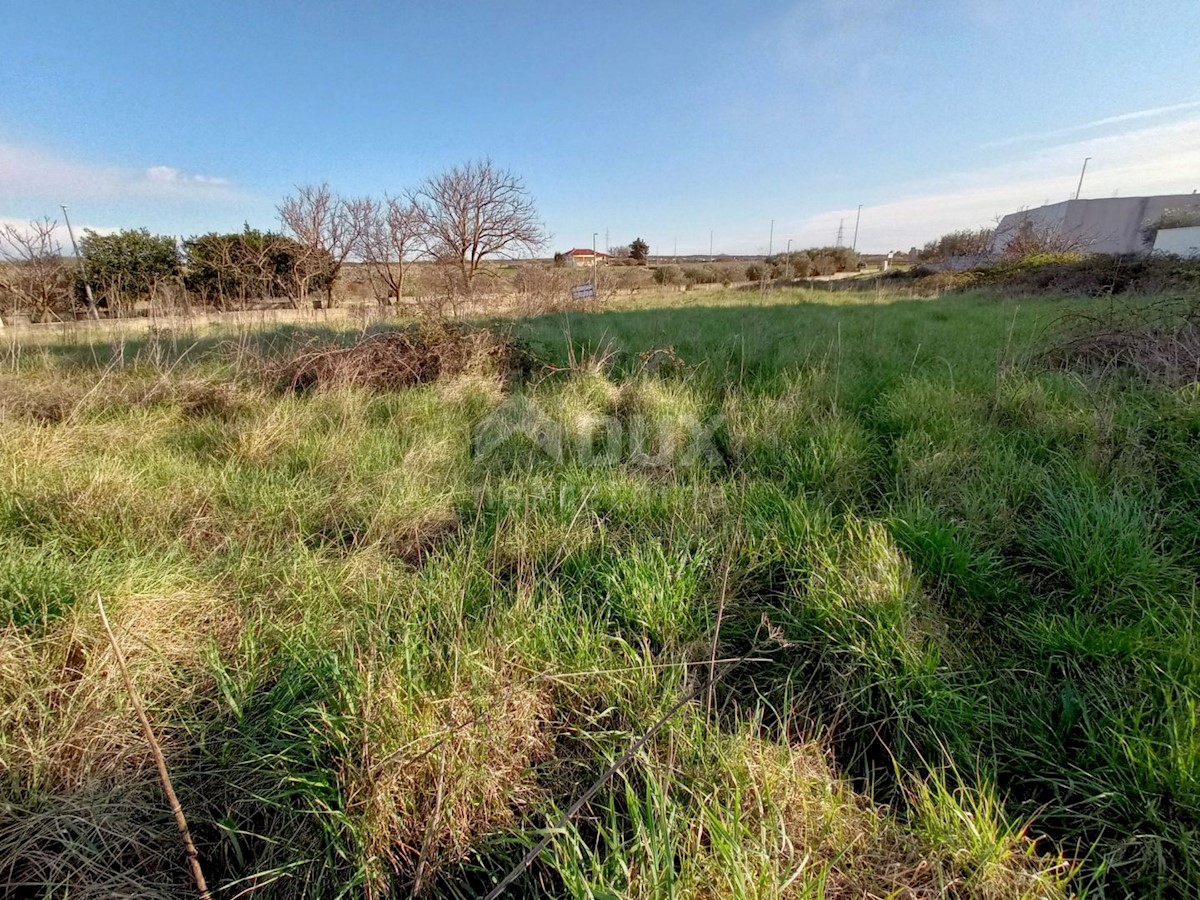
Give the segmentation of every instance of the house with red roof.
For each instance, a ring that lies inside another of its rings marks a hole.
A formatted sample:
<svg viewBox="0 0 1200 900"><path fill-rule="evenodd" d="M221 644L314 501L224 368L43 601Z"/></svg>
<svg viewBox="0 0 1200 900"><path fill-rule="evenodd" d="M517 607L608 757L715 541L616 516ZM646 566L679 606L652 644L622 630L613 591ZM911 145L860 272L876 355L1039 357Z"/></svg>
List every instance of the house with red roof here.
<svg viewBox="0 0 1200 900"><path fill-rule="evenodd" d="M586 248L581 249L577 248L567 251L562 255L569 265L590 267L594 265L606 265L612 258L610 254Z"/></svg>

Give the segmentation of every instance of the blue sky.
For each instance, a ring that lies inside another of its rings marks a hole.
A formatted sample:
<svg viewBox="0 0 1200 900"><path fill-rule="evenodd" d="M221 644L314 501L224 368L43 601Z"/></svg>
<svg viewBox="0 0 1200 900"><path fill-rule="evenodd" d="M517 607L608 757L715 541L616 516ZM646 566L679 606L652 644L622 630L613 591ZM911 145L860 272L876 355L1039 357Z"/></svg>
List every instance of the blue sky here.
<svg viewBox="0 0 1200 900"><path fill-rule="evenodd" d="M485 155L523 175L558 249L590 245L594 230L617 244L642 235L657 252L707 252L711 229L718 252L765 252L773 218L775 248L832 242L843 217L849 243L857 204L864 204L859 248L874 251L909 247L949 229L989 224L999 214L1072 195L1084 156L1092 156L1083 196L1193 191L1200 180L1200 2L1141 0L960 0L606 4L309 2L22 3L0 0L0 221L60 215L59 204L68 203L74 223L101 228L142 226L174 235L275 224L277 203L296 184L326 180L343 194L397 192L450 165Z"/></svg>

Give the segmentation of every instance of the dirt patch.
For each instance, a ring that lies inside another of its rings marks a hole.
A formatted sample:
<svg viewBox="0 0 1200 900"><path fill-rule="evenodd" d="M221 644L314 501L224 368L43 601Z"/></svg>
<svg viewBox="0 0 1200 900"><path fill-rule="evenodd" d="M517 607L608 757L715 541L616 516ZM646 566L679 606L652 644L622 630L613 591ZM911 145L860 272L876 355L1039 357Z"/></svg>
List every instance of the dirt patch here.
<svg viewBox="0 0 1200 900"><path fill-rule="evenodd" d="M431 323L369 334L349 346L327 345L310 348L269 365L273 379L287 391L302 392L355 386L381 392L396 390L444 378L468 374L498 375L506 380L517 380L527 377L532 367L532 356L524 346L510 335L496 330L444 323Z"/></svg>
<svg viewBox="0 0 1200 900"><path fill-rule="evenodd" d="M1103 377L1114 374L1131 374L1146 381L1173 386L1183 386L1200 381L1200 302L1182 311L1156 308L1137 315L1114 319L1087 319L1073 323L1066 337L1045 354L1045 360L1051 367L1075 370L1092 377Z"/></svg>

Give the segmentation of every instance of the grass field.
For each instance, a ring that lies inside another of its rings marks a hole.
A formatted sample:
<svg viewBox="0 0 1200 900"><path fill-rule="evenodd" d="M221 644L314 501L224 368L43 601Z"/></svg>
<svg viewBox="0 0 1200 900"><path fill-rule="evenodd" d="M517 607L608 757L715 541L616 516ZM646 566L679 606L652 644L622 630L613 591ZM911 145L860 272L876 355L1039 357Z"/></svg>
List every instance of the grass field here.
<svg viewBox="0 0 1200 900"><path fill-rule="evenodd" d="M96 612L102 597L158 736L215 896L479 896L506 873L610 763L687 700L567 824L506 895L592 898L1197 896L1200 892L1200 391L1048 369L1038 361L1072 312L1108 309L1112 300L954 296L918 301L794 292L648 300L622 310L508 322L538 360L528 380L507 382L483 366L452 378L383 394L356 388L284 395L263 377L263 357L287 355L308 332L282 328L192 338L161 333L113 344L33 342L0 354L0 884L7 893L80 897L194 894L170 809Z"/></svg>

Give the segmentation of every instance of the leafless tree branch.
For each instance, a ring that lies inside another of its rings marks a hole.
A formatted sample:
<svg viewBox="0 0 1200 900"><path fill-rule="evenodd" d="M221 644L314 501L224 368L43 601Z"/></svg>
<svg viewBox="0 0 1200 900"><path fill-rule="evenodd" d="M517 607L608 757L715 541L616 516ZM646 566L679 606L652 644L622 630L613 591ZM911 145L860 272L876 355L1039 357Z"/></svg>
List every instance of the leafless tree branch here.
<svg viewBox="0 0 1200 900"><path fill-rule="evenodd" d="M61 246L56 236L58 222L47 218L29 222L24 228L9 223L0 228L0 289L10 295L14 311L25 313L37 320L57 318L71 306L72 273L62 256Z"/></svg>
<svg viewBox="0 0 1200 900"><path fill-rule="evenodd" d="M475 277L483 261L490 257L511 257L534 252L545 245L548 238L522 179L510 171L499 169L489 160L481 160L454 167L426 181L408 197L421 216L428 252L437 260L456 260L465 290L470 296Z"/></svg>

